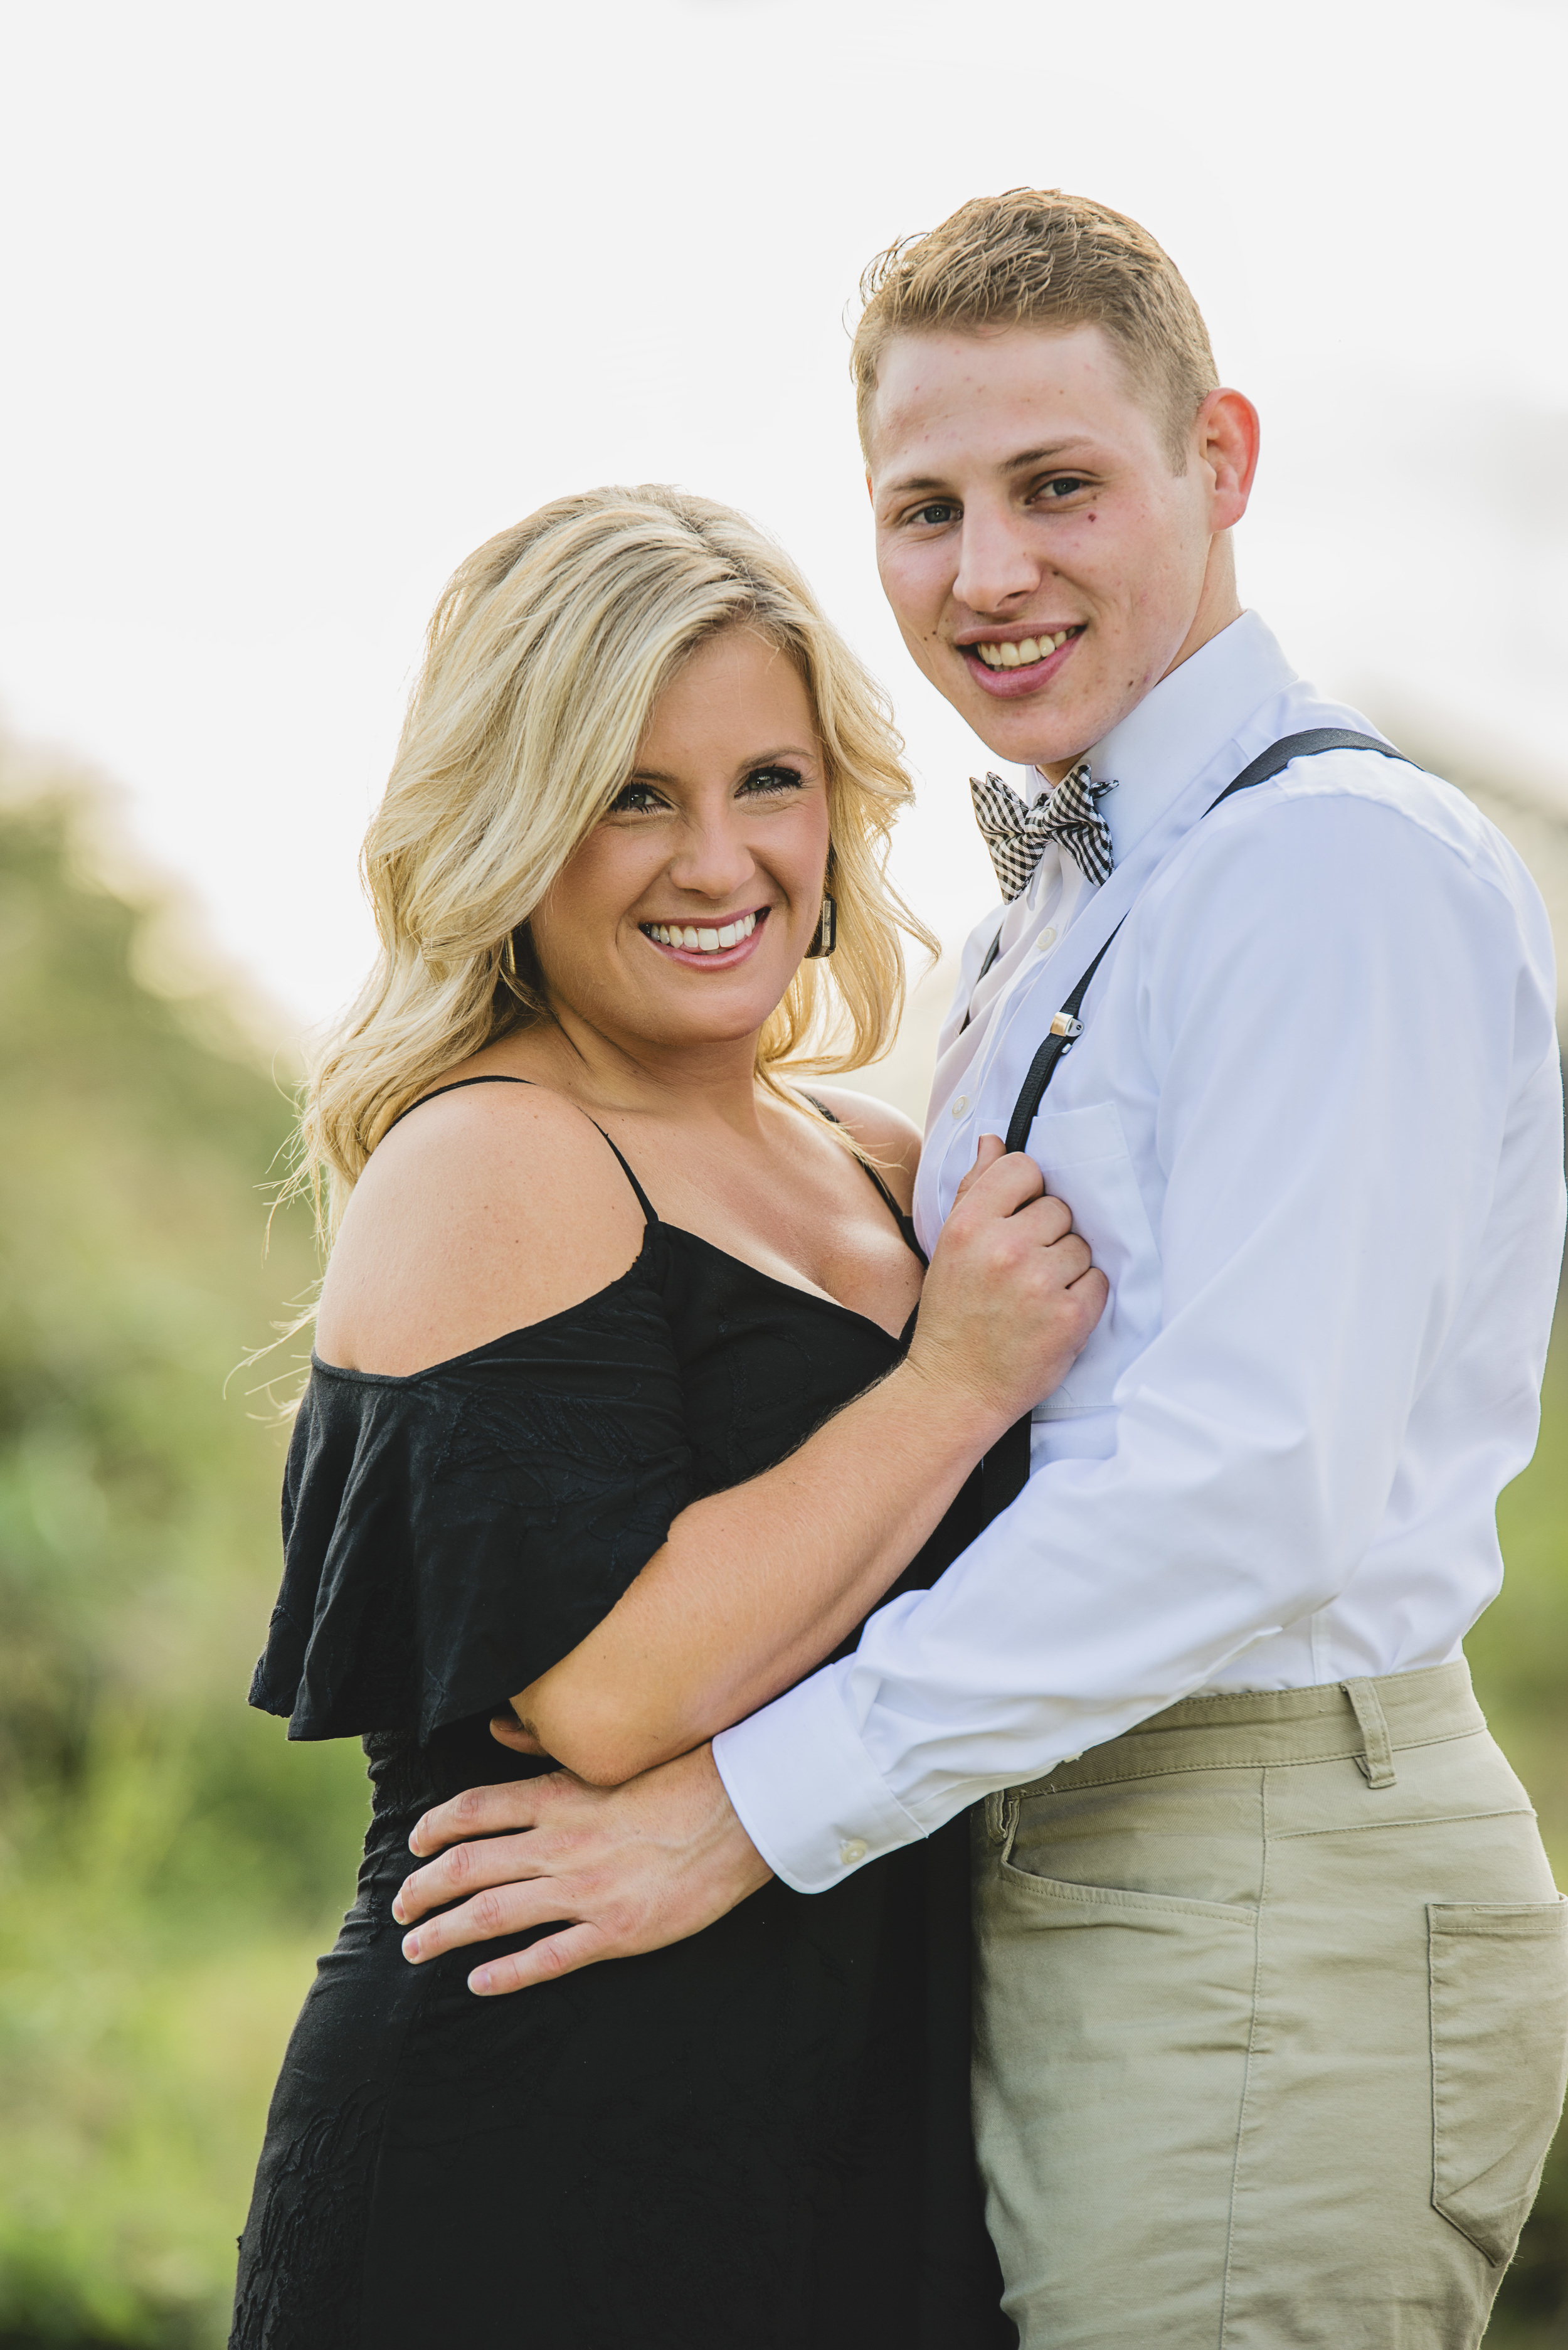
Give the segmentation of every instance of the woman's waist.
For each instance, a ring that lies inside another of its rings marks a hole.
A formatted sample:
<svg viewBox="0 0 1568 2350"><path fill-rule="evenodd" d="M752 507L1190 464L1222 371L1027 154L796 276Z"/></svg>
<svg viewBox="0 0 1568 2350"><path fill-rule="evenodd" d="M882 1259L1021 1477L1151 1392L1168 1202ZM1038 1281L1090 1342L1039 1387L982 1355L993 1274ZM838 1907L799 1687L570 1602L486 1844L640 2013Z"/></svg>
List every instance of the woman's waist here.
<svg viewBox="0 0 1568 2350"><path fill-rule="evenodd" d="M368 1733L362 1741L372 1787L373 1814L377 1817L410 1814L414 1817L469 1788L537 1776L556 1767L549 1759L524 1756L505 1747L490 1734L488 1711L441 1727L422 1742L410 1731Z"/></svg>

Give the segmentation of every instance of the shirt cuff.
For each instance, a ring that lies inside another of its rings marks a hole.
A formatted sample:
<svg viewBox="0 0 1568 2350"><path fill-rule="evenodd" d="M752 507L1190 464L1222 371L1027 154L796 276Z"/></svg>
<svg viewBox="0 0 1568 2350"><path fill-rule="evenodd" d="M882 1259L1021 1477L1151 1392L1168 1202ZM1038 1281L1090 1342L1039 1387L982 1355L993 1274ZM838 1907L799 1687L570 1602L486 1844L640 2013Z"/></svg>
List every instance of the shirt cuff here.
<svg viewBox="0 0 1568 2350"><path fill-rule="evenodd" d="M857 1735L846 1700L845 1683L850 1659L826 1668L712 1741L715 1762L734 1810L751 1840L777 1876L800 1893L816 1893L837 1884L867 1862L920 1839L927 1833L892 1795Z"/></svg>

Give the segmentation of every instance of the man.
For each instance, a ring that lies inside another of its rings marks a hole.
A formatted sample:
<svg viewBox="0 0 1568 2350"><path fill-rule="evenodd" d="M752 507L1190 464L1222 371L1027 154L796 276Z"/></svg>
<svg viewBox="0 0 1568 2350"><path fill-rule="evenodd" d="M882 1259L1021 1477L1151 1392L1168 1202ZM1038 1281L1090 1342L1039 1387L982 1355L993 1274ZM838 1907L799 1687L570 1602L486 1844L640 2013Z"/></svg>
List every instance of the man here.
<svg viewBox="0 0 1568 2350"><path fill-rule="evenodd" d="M1499 1585L1495 1495L1530 1458L1563 1230L1562 1114L1550 939L1537 895L1508 847L1458 795L1379 748L1366 722L1302 682L1236 593L1231 532L1246 509L1259 443L1251 403L1219 384L1200 315L1169 259L1137 224L1086 201L1023 190L977 203L873 267L854 360L882 580L915 662L1026 785L974 787L1006 902L971 939L940 1051L916 1206L929 1244L983 1134L1014 1133L1065 1199L1112 1284L1112 1305L1064 1386L1033 1415L1029 1481L940 1584L873 1617L857 1648L695 1754L607 1795L557 1781L474 1794L426 1823L421 1850L478 1829L533 1832L450 1855L410 1882L406 1914L478 1886L504 1887L422 1929L420 1952L562 1916L581 1923L487 1972L493 1990L692 1932L774 1870L808 1893L986 1798L977 1845L977 2139L1011 2311L1027 2350L1044 2345L1473 2345L1529 2203L1562 2096L1568 2025L1564 1923L1525 1795L1483 1731L1459 1644Z"/></svg>

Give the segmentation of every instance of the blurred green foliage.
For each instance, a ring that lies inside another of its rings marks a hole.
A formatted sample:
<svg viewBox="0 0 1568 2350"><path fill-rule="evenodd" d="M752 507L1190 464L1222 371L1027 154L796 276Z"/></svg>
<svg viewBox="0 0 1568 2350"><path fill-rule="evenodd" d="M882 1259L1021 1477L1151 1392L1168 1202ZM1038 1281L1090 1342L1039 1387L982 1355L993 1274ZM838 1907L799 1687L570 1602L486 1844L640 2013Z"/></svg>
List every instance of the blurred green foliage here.
<svg viewBox="0 0 1568 2350"><path fill-rule="evenodd" d="M196 2345L223 2341L234 2258L271 2080L290 2021L348 1890L365 1810L363 1758L353 1743L293 1750L243 1699L275 1587L277 1496L285 1435L264 1379L296 1378L297 1346L235 1372L310 1287L316 1264L306 1219L278 1217L267 1249L266 1181L289 1128L288 1103L213 1002L166 1003L133 977L140 913L77 871L92 804L62 795L0 816L0 2341Z"/></svg>
<svg viewBox="0 0 1568 2350"><path fill-rule="evenodd" d="M1563 1703L1568 1670L1568 1311L1561 1311L1544 1391L1541 1438L1533 1462L1500 1499L1499 1523L1507 1570L1503 1593L1476 1626L1466 1644L1479 1696L1500 1742L1532 1794L1559 1886L1568 1886L1568 1708ZM1568 2345L1568 2132L1560 2131L1537 2203L1503 2283L1487 2338L1488 2350L1555 2350Z"/></svg>
<svg viewBox="0 0 1568 2350"><path fill-rule="evenodd" d="M311 1286L316 1261L302 1214L277 1218L267 1254L265 1188L290 1126L286 1102L213 1003L171 1005L135 979L138 911L81 877L72 842L92 811L61 795L0 815L0 2350L210 2350L224 2339L233 2262L272 2078L312 1965L348 1897L366 1805L362 1758L354 1742L292 1748L243 1699L276 1581L276 1496L286 1436L263 1381L296 1378L303 1340L235 1373ZM1560 1875L1568 1861L1568 1730L1559 1697L1568 1646L1568 1386L1560 1349L1539 1456L1501 1504L1509 1586L1469 1643L1483 1703L1538 1801ZM1525 2350L1568 2343L1568 2165L1558 2166L1529 2228L1488 2343Z"/></svg>

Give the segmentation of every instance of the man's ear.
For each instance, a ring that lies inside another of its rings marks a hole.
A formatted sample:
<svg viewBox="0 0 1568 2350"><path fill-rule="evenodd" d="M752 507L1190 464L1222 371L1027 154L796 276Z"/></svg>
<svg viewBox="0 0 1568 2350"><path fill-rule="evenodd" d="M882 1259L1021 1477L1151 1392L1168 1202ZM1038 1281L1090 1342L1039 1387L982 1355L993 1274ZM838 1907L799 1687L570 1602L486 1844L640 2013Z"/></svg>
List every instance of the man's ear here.
<svg viewBox="0 0 1568 2350"><path fill-rule="evenodd" d="M874 506L874 492L871 475L867 468L865 478L868 500Z"/></svg>
<svg viewBox="0 0 1568 2350"><path fill-rule="evenodd" d="M1209 394L1199 410L1194 424L1193 443L1198 461L1212 476L1211 529L1218 534L1240 521L1247 509L1261 450L1261 422L1256 409L1244 393L1224 387Z"/></svg>

